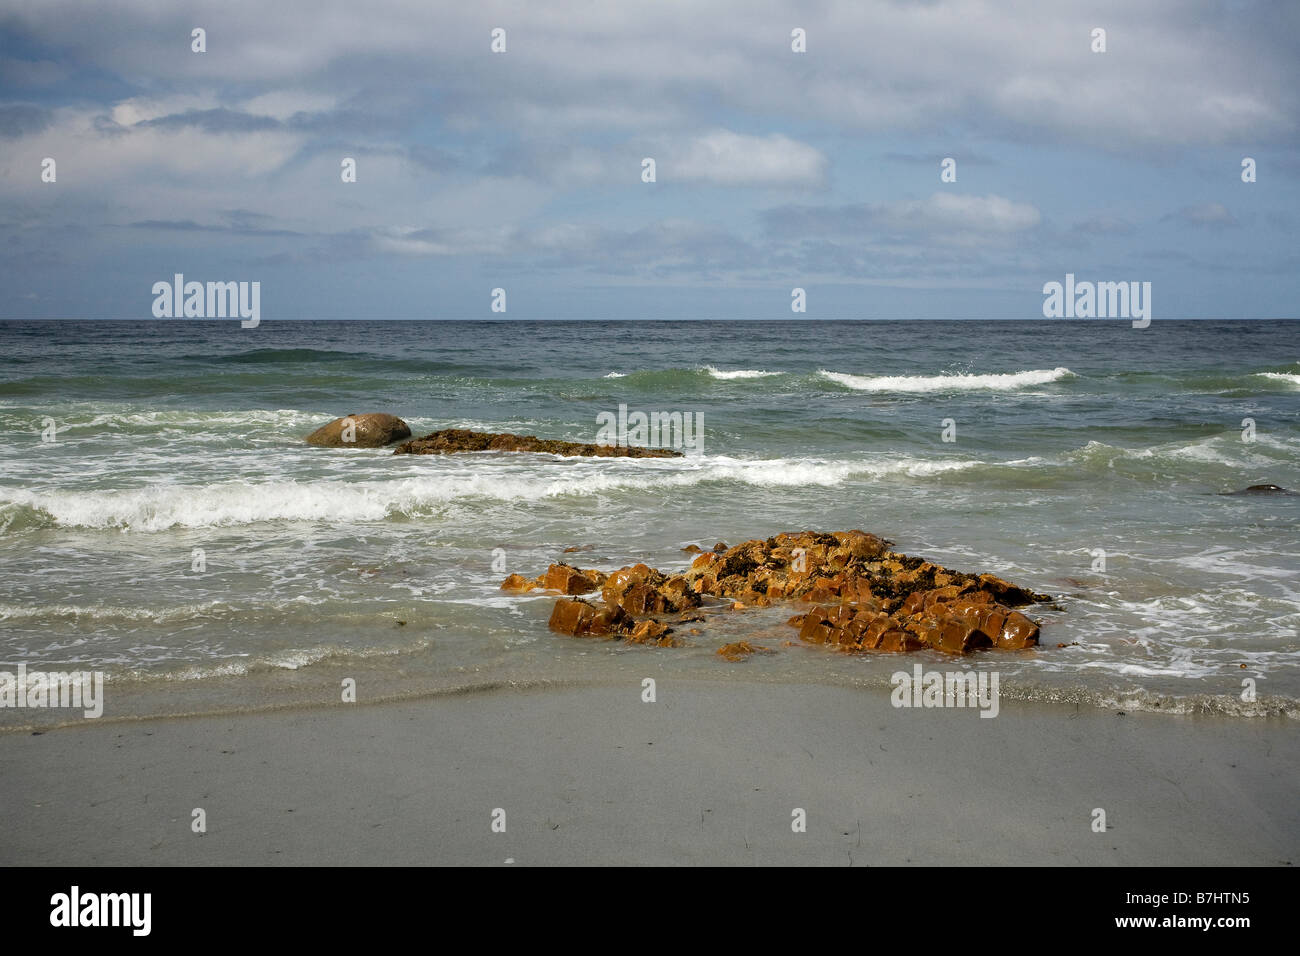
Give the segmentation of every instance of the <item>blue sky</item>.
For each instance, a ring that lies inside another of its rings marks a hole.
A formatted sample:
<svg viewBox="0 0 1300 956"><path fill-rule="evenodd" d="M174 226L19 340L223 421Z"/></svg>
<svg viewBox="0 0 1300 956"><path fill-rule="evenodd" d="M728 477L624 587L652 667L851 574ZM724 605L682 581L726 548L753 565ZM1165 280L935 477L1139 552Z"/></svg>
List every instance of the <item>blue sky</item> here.
<svg viewBox="0 0 1300 956"><path fill-rule="evenodd" d="M1217 0L1090 2L863 2L448 3L438 2L116 3L0 2L0 289L5 317L150 318L152 284L183 272L188 280L262 282L262 318L491 318L490 290L506 288L509 318L791 318L790 289L807 289L808 318L1041 318L1043 284L1074 273L1080 280L1152 282L1153 318L1296 318L1300 278L1299 4ZM358 182L341 182L341 158L357 159ZM957 182L940 182L942 158L957 160ZM490 52L492 28L506 29L506 53ZM641 182L642 158L655 157L657 182ZM206 29L207 53L191 51L192 28ZM1241 160L1256 159L1257 182L1241 182ZM41 182L43 158L56 159L57 182ZM807 53L791 51L793 28L806 30ZM1106 29L1106 53L1091 51L1095 27Z"/></svg>

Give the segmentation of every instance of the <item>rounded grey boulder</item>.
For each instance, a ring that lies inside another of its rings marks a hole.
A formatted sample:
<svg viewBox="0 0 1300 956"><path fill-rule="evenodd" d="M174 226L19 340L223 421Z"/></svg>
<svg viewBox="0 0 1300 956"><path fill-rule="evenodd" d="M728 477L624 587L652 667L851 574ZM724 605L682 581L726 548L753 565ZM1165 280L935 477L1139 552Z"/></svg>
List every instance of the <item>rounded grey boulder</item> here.
<svg viewBox="0 0 1300 956"><path fill-rule="evenodd" d="M322 426L306 437L308 444L326 447L380 447L411 436L411 431L405 422L399 418L387 414L373 413L369 414L351 414L334 420Z"/></svg>

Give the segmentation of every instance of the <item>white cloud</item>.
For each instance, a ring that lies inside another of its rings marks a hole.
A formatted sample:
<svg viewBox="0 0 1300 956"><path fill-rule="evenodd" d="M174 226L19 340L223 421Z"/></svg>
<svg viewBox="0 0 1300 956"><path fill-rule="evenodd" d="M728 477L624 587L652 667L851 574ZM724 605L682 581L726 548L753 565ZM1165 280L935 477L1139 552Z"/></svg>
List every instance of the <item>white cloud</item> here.
<svg viewBox="0 0 1300 956"><path fill-rule="evenodd" d="M698 137L664 164L664 176L725 186L818 186L824 181L827 164L826 157L817 149L779 134L751 136L720 129Z"/></svg>
<svg viewBox="0 0 1300 956"><path fill-rule="evenodd" d="M879 217L883 223L932 230L951 230L1006 233L1021 231L1038 225L1042 218L1034 204L1018 202L996 195L978 196L941 192L937 192L924 200L889 203L883 206Z"/></svg>

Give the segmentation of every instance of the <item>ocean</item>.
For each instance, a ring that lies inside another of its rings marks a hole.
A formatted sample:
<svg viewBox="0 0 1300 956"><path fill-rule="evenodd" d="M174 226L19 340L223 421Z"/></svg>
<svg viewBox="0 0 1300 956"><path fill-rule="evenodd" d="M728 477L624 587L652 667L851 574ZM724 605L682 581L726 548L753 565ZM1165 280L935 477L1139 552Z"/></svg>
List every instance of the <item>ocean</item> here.
<svg viewBox="0 0 1300 956"><path fill-rule="evenodd" d="M913 667L998 671L1002 696L1079 706L1259 717L1300 714L1300 495L1223 495L1262 482L1300 489L1300 322L1156 321L1144 330L1114 321L272 322L245 331L237 321L0 321L0 669L97 670L105 674L105 717L242 711L336 700L350 678L360 702L484 687L681 679L826 683L887 688L892 672ZM992 572L1057 599L1030 612L1043 626L1037 650L969 656L845 654L799 644L787 606L711 615L685 648L654 648L552 634L546 626L554 595L508 596L497 585L510 572L536 576L555 560L608 570L639 561L670 572L689 564L683 546L729 544L786 531L858 529L892 539L896 549L963 571ZM702 427L702 452L671 459L591 459L515 453L394 457L389 449L321 449L302 441L316 427L345 413L386 412L405 418L416 437L449 426L593 442L603 414L631 411L693 413ZM65 712L0 709L0 727L72 719ZM741 638L778 652L727 664L714 651Z"/></svg>

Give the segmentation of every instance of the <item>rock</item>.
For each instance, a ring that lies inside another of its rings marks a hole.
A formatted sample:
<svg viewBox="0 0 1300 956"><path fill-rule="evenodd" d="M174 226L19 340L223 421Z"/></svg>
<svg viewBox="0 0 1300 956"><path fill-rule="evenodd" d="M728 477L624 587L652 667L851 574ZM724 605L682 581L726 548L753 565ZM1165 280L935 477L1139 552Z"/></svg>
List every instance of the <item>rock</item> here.
<svg viewBox="0 0 1300 956"><path fill-rule="evenodd" d="M403 443L394 450L393 454L441 454L490 451L537 452L567 456L618 457L648 458L683 457L683 453L672 449L657 449L634 446L611 446L556 440L547 440L507 433L487 433L461 429L445 429Z"/></svg>
<svg viewBox="0 0 1300 956"><path fill-rule="evenodd" d="M562 564L552 564L547 570L542 586L550 590L555 590L568 595L582 594L595 590L596 586L589 578L576 569Z"/></svg>
<svg viewBox="0 0 1300 956"><path fill-rule="evenodd" d="M500 586L501 590L526 593L540 587L535 581L526 578L519 574L511 574L504 580Z"/></svg>
<svg viewBox="0 0 1300 956"><path fill-rule="evenodd" d="M1049 596L1036 594L1030 590L1013 585L991 574L982 574L978 579L981 589L992 595L997 601L1012 606L1022 606L1042 600L1050 600Z"/></svg>
<svg viewBox="0 0 1300 956"><path fill-rule="evenodd" d="M950 570L919 558L892 552L888 540L856 530L831 534L812 532L782 533L766 540L753 539L723 550L698 552L686 573L668 575L641 562L608 573L554 564L535 581L513 574L501 585L508 590L525 591L544 586L570 595L600 589L601 605L561 599L552 613L551 628L574 635L617 634L639 643L673 646L668 625L654 617L685 612L702 604L702 594L719 600L732 610L771 606L776 601L803 601L809 609L788 619L803 642L828 645L843 651L908 651L927 648L960 655L983 649L1020 650L1038 645L1040 625L1013 608L1052 599L991 574L976 575Z"/></svg>
<svg viewBox="0 0 1300 956"><path fill-rule="evenodd" d="M305 438L309 444L325 447L380 447L411 436L411 431L404 421L394 416L374 413L370 414L353 414L336 419L319 428ZM355 440L346 441L349 437Z"/></svg>
<svg viewBox="0 0 1300 956"><path fill-rule="evenodd" d="M584 634L595 616L596 609L591 605L577 599L556 601L547 626L552 630L575 636Z"/></svg>
<svg viewBox="0 0 1300 956"><path fill-rule="evenodd" d="M668 647L678 646L677 642L671 637L672 629L661 622L650 620L645 620L637 623L627 635L627 640L633 643L646 644L657 646Z"/></svg>
<svg viewBox="0 0 1300 956"><path fill-rule="evenodd" d="M1247 495L1296 495L1298 493L1274 484L1257 484L1238 491L1222 493L1221 494L1226 496Z"/></svg>
<svg viewBox="0 0 1300 956"><path fill-rule="evenodd" d="M579 599L561 599L555 603L548 625L550 629L574 636L605 636L633 629L631 622L621 608L598 608Z"/></svg>
<svg viewBox="0 0 1300 956"><path fill-rule="evenodd" d="M741 641L724 645L717 650L717 654L730 662L738 662L753 654L772 654L777 653L770 649L751 644L745 641Z"/></svg>
<svg viewBox="0 0 1300 956"><path fill-rule="evenodd" d="M682 552L689 553L699 553L703 550L699 545L691 544L681 549Z"/></svg>
<svg viewBox="0 0 1300 956"><path fill-rule="evenodd" d="M607 603L618 603L629 590L637 585L650 581L656 576L663 578L661 574L643 563L639 563L632 566L627 566L611 573L606 579L602 589L602 596Z"/></svg>

